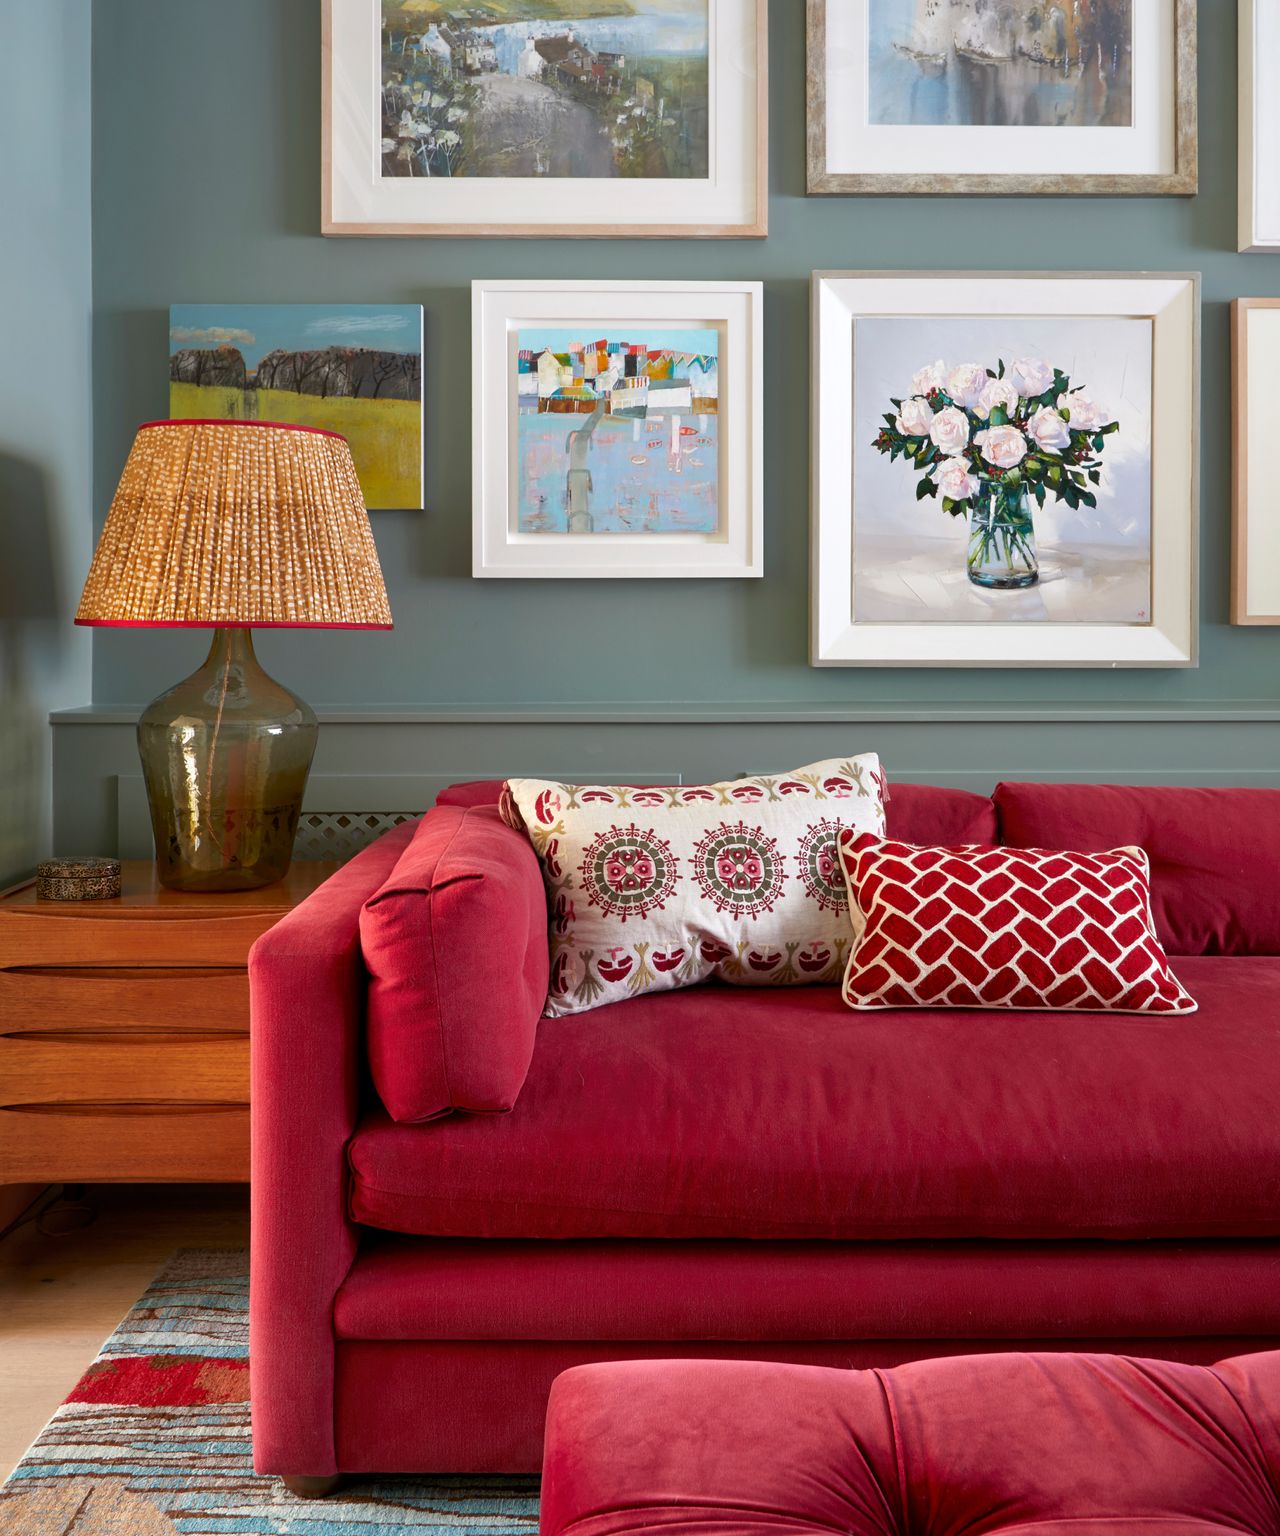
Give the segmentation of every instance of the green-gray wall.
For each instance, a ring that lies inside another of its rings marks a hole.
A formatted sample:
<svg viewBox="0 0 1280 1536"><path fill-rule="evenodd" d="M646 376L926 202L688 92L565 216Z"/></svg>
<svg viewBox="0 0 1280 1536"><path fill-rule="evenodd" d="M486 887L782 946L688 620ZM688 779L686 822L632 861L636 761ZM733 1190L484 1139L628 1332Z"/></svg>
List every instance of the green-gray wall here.
<svg viewBox="0 0 1280 1536"><path fill-rule="evenodd" d="M1228 300L1237 294L1280 293L1278 258L1235 255L1236 6L1209 0L1200 5L1200 196L1190 199L806 199L803 193L804 57L802 0L771 0L771 234L766 242L448 241L319 237L319 0L102 0L94 7L94 505L99 523L138 421L166 413L166 306L172 301L421 301L427 310L427 512L373 514L397 626L391 635L279 633L262 638L264 662L320 707L402 708L399 723L341 728L320 751L341 774L392 752L387 732L409 732L402 755L423 772L445 771L449 707L520 712L557 730L563 772L588 757L596 709L641 722L665 767L738 766L739 743L714 750L719 718L759 715L755 762L781 765L811 739L791 732L787 721L821 716L840 743L879 744L876 721L909 715L938 726L901 767L939 773L961 760L995 771L1083 771L1062 749L1082 740L1037 723L1036 711L1107 721L1108 745L1096 771L1186 776L1245 761L1222 707L1239 704L1264 721L1280 718L1280 631L1232 629L1227 622L1230 444ZM1202 666L1193 672L814 670L807 665L808 539L808 276L813 267L929 268L1195 269L1204 272ZM470 572L470 279L510 276L763 278L767 287L766 579L759 582L472 582ZM94 639L94 698L102 704L138 705L196 663L196 636L112 633ZM999 760L982 718L993 714L1026 726L1007 735L1018 761ZM1248 761L1259 774L1279 768L1271 729L1249 738ZM515 736L461 765L502 771L521 749ZM1164 714L1176 735L1145 732L1142 711ZM662 717L671 704L691 723L663 737ZM70 799L82 778L69 767Z"/></svg>
<svg viewBox="0 0 1280 1536"><path fill-rule="evenodd" d="M52 836L49 710L85 702L90 684L90 638L70 625L90 548L90 314L91 290L90 169L90 0L62 0L6 7L0 50L0 451L0 882L25 872L49 848Z"/></svg>

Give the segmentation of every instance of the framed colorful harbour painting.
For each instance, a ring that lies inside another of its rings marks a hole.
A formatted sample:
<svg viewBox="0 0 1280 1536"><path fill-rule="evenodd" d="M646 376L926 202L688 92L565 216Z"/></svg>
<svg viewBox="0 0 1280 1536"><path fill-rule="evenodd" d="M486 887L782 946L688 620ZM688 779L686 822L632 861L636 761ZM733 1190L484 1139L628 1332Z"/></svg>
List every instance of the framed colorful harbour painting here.
<svg viewBox="0 0 1280 1536"><path fill-rule="evenodd" d="M348 440L368 509L417 510L423 508L423 308L418 305L247 304L180 304L171 306L169 338L170 417L265 421L316 427L338 432Z"/></svg>
<svg viewBox="0 0 1280 1536"><path fill-rule="evenodd" d="M476 281L473 285L473 418L474 574L478 577L760 577L763 573L762 504L762 284L750 282L594 282Z"/></svg>
<svg viewBox="0 0 1280 1536"><path fill-rule="evenodd" d="M1197 664L1197 586L1199 277L1179 274L816 273L813 288L814 406L812 656L815 665L1188 667Z"/></svg>
<svg viewBox="0 0 1280 1536"><path fill-rule="evenodd" d="M811 194L1193 194L1197 187L1196 0L931 0L808 0L808 189Z"/></svg>
<svg viewBox="0 0 1280 1536"><path fill-rule="evenodd" d="M763 236L767 230L767 0L494 0L460 7L449 0L323 0L323 233L330 235L432 235L641 238Z"/></svg>

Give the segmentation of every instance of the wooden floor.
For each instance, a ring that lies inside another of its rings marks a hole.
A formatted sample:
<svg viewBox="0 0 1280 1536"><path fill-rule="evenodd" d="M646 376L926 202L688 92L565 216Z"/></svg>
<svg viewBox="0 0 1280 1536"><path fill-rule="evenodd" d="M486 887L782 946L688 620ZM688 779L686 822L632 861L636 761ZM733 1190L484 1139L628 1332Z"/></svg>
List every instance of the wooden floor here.
<svg viewBox="0 0 1280 1536"><path fill-rule="evenodd" d="M117 1185L88 1187L82 1200L97 1213L91 1225L59 1235L46 1235L29 1222L0 1242L0 1478L4 1479L76 1382L107 1337L173 1251L185 1247L248 1247L248 1186ZM74 1216L64 1203L45 1217L48 1229L68 1223Z"/></svg>

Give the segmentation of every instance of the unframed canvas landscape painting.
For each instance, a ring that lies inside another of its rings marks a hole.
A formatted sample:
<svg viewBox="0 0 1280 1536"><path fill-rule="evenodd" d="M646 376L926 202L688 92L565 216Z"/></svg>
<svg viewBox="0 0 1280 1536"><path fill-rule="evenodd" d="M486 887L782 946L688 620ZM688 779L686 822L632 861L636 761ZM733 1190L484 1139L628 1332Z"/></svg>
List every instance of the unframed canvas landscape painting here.
<svg viewBox="0 0 1280 1536"><path fill-rule="evenodd" d="M265 421L324 428L348 438L368 509L420 509L423 505L423 312L419 305L247 305L174 305L170 312L170 417Z"/></svg>
<svg viewBox="0 0 1280 1536"><path fill-rule="evenodd" d="M1133 0L868 0L870 117L875 124L1031 127L1129 127L1133 121Z"/></svg>
<svg viewBox="0 0 1280 1536"><path fill-rule="evenodd" d="M462 7L443 0L382 0L382 175L392 177L706 178L709 164L709 67L708 0L494 0Z"/></svg>
<svg viewBox="0 0 1280 1536"><path fill-rule="evenodd" d="M1143 624L1151 621L1153 329L1148 319L1050 315L858 319L854 345L854 598L859 622Z"/></svg>
<svg viewBox="0 0 1280 1536"><path fill-rule="evenodd" d="M720 526L719 333L716 329L661 329L628 323L595 340L585 340L580 328L521 328L516 339L516 529L532 534L715 534Z"/></svg>

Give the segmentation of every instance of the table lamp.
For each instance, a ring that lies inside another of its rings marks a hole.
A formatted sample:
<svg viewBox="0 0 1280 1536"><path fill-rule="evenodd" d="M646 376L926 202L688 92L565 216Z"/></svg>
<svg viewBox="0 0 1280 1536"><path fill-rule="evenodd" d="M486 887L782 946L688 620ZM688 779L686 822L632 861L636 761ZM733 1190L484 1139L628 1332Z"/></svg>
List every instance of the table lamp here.
<svg viewBox="0 0 1280 1536"><path fill-rule="evenodd" d="M76 624L129 627L212 627L209 655L199 670L152 702L139 719L138 738L161 883L185 891L249 889L280 879L287 872L317 735L317 720L309 706L267 675L255 658L251 629L268 627L391 628L389 605L363 497L347 441L335 432L266 423L176 420L144 424L137 433L101 535L79 606Z"/></svg>

